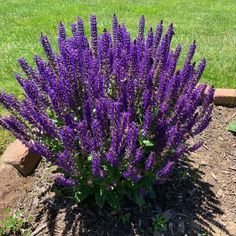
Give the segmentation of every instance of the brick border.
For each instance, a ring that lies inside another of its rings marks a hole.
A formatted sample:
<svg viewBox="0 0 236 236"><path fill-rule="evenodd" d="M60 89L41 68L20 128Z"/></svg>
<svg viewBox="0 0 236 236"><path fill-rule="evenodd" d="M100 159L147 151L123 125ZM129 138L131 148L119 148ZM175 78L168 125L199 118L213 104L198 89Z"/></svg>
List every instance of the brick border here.
<svg viewBox="0 0 236 236"><path fill-rule="evenodd" d="M236 107L236 89L228 89L216 88L214 96L214 104L217 105L233 107Z"/></svg>

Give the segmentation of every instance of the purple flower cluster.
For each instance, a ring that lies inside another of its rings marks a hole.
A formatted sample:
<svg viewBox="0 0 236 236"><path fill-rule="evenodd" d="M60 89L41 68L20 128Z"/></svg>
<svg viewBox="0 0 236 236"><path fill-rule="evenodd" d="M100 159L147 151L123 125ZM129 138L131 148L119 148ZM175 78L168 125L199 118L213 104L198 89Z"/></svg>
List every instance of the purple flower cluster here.
<svg viewBox="0 0 236 236"><path fill-rule="evenodd" d="M57 174L54 179L55 183L62 186L71 187L76 185L76 181L72 178L71 177L67 178L62 174Z"/></svg>
<svg viewBox="0 0 236 236"><path fill-rule="evenodd" d="M168 28L167 32L163 35L163 21L159 23L154 31L151 27L145 37L145 17L140 18L137 37L133 40L124 24L118 23L118 18L114 15L112 21L112 35L105 28L102 34L98 35L96 15L92 15L90 19L91 29L91 40L84 35L84 23L80 17L76 23L71 25L72 37L68 37L64 25L60 22L58 29L58 42L59 54L54 52L47 36L41 34L41 43L48 60L44 61L39 56L35 56L36 69L31 68L23 57L19 62L26 78L18 74L15 78L25 91L24 100L18 100L12 95L0 92L0 102L12 115L5 118L0 118L0 125L9 130L33 150L39 153L52 163L59 166L69 179L59 178L56 183L74 185L73 177L82 181L102 181L107 178L106 182L130 181L134 183L142 181L143 177L153 175L157 180L166 177L173 168L177 160L183 155L200 147L200 142L189 148L186 142L189 137L199 134L206 128L211 119L212 105L214 89L202 84L197 86L206 65L204 58L195 69L195 64L191 62L196 48L195 40L191 45L182 68L178 70L176 68L182 45L177 45L176 49L172 51L170 46L174 31L172 23Z"/></svg>

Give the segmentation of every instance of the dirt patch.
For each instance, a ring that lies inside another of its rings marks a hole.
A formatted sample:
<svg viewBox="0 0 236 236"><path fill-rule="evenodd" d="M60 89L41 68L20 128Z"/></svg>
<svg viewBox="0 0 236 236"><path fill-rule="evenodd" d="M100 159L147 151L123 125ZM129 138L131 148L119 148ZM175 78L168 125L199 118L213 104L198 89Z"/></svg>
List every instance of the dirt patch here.
<svg viewBox="0 0 236 236"><path fill-rule="evenodd" d="M202 164L201 171L201 175L202 181L211 185L211 189L218 203L217 207L221 210L222 214L216 214L214 219L209 222L212 227L212 231L220 235L219 229L218 225L226 229L232 235L236 235L236 136L226 131L226 127L231 120L236 117L236 109L228 109L220 107L214 110L213 121L210 127L200 136L205 142L204 147L197 153L193 155L196 164ZM204 214L199 219L204 221ZM227 235L223 233L221 235Z"/></svg>
<svg viewBox="0 0 236 236"><path fill-rule="evenodd" d="M23 209L27 215L33 216L32 229L32 235L120 235L153 235L153 228L152 217L159 215L164 215L168 220L165 230L161 233L155 233L155 236L162 235L170 236L185 235L193 236L196 235L210 235L215 236L236 235L236 137L225 129L229 121L231 121L235 115L236 109L218 107L214 107L213 121L208 129L197 138L204 140L205 144L198 152L193 154L187 159L182 162L173 175L171 180L167 184L158 186L157 191L157 200L150 202L148 207L141 211L137 207L130 204L120 212L110 212L105 209L101 210L96 207L91 198L79 206L75 204L69 195L62 198L59 191L56 196L52 190L53 184L51 173L52 169L42 162L32 178L23 179L17 176L17 183L22 187L21 194L16 195L13 202L8 203L12 207ZM3 203L4 198L0 197L0 206L7 206L8 202ZM9 181L6 177L0 184ZM126 215L130 215L129 220L124 220Z"/></svg>
<svg viewBox="0 0 236 236"><path fill-rule="evenodd" d="M0 163L0 177L1 175L0 182L0 214L3 209L8 208L16 207L16 202L18 202L21 197L27 193L27 189L31 188L31 187L34 182L34 177L24 178L21 176L15 168L9 165L2 163ZM0 215L0 220L1 218L1 213Z"/></svg>

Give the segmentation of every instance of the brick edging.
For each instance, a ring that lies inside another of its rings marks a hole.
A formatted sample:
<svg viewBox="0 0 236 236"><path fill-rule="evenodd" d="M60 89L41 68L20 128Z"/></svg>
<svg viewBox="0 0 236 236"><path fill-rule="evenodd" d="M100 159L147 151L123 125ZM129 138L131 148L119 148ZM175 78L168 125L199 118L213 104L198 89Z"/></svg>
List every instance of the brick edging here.
<svg viewBox="0 0 236 236"><path fill-rule="evenodd" d="M214 104L217 105L233 107L236 107L236 89L229 89L217 88L215 89L214 100Z"/></svg>

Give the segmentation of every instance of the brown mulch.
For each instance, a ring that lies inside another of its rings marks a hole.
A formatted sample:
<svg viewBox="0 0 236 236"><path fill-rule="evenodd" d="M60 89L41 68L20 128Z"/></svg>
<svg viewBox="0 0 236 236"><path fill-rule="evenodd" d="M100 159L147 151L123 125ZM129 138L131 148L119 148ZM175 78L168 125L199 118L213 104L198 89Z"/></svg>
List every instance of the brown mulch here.
<svg viewBox="0 0 236 236"><path fill-rule="evenodd" d="M34 175L26 180L22 177L17 176L18 180L11 183L4 183L10 188L5 196L1 196L1 185L0 188L0 209L4 207L18 208L23 209L26 215L34 217L31 223L32 236L37 235L47 235L51 236L68 235L125 235L153 235L153 227L152 218L158 214L163 215L168 219L166 229L159 233L155 232L155 236L163 235L168 236L188 235L189 236L225 235L236 236L236 137L225 129L227 125L236 115L236 109L221 107L214 107L213 120L207 130L197 138L204 140L205 144L198 152L192 154L188 159L184 160L175 172L173 176L173 180L157 188L157 199L153 201L142 211L137 207L130 204L120 212L111 212L105 209L101 210L96 207L91 199L78 206L75 204L70 196L64 198L60 197L60 191L56 194L52 190L53 183L51 175L51 169L46 163L42 162ZM17 200L12 201L7 202L8 196L15 194L14 188L19 185L23 186L17 193ZM127 213L131 215L129 222L124 222L123 218Z"/></svg>

